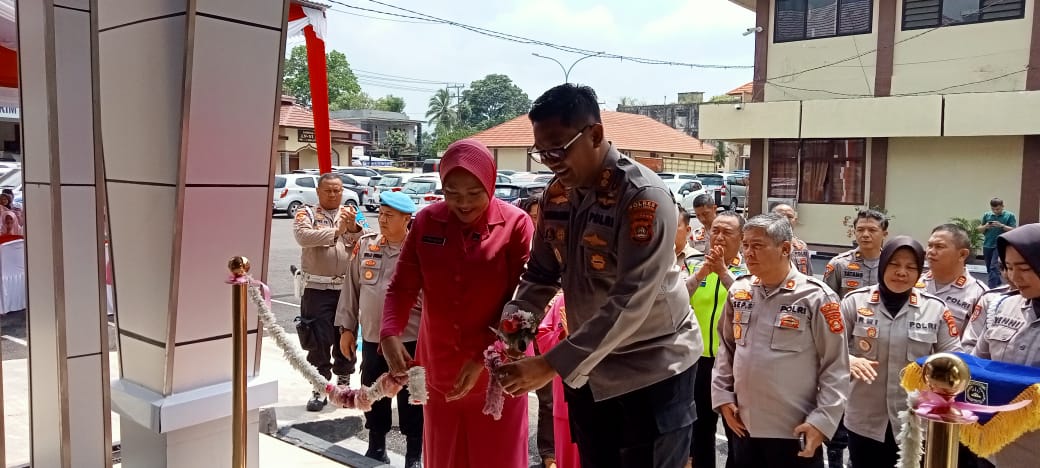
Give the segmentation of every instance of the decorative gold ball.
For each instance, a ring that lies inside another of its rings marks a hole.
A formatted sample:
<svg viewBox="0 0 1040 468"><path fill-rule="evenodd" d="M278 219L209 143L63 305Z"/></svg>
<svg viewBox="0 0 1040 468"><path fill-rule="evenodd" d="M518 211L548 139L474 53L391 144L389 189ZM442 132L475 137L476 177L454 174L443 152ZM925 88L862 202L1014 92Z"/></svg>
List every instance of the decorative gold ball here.
<svg viewBox="0 0 1040 468"><path fill-rule="evenodd" d="M230 259L228 263L228 267L232 275L237 276L245 276L250 270L250 261L245 256L235 256Z"/></svg>
<svg viewBox="0 0 1040 468"><path fill-rule="evenodd" d="M964 391L968 386L970 378L970 370L961 358L951 353L938 353L929 357L925 362L923 368L924 381L931 391L947 397L953 397Z"/></svg>

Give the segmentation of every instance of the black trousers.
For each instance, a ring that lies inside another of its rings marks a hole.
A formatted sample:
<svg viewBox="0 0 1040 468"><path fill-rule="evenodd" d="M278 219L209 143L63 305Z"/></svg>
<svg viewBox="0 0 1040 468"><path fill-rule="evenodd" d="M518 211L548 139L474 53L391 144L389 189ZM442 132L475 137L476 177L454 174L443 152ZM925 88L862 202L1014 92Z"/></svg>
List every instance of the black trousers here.
<svg viewBox="0 0 1040 468"><path fill-rule="evenodd" d="M697 420L694 424L693 437L690 450L690 455L696 467L709 467L714 468L716 464L716 438L719 416L712 407L711 398L711 381L715 358L703 356L699 358L694 390L694 398L697 410ZM727 425L723 424L727 440L727 453L732 454L732 448L728 442L735 436ZM731 464L727 462L727 468L731 468Z"/></svg>
<svg viewBox="0 0 1040 468"><path fill-rule="evenodd" d="M572 440L578 444L582 468L681 468L686 464L692 434L692 426L696 418L696 408L692 397L697 369L696 365L675 376L641 389L617 397L595 402L588 384L576 390L565 386L565 395L568 405Z"/></svg>
<svg viewBox="0 0 1040 468"><path fill-rule="evenodd" d="M322 290L306 288L301 298L301 317L305 319L311 319L312 334L314 342L310 348L305 347L308 362L317 368L318 372L327 379L331 379L333 372L338 376L348 376L355 371L355 363L343 355L339 346L339 336L334 323L340 290Z"/></svg>
<svg viewBox="0 0 1040 468"><path fill-rule="evenodd" d="M766 438L734 437L730 440L732 449L729 460L733 462L731 466L735 468L824 468L822 452L819 448L812 458L804 458L797 455L800 450L798 439L778 439Z"/></svg>
<svg viewBox="0 0 1040 468"><path fill-rule="evenodd" d="M539 454L543 458L547 456L555 456L555 447L553 405L552 380L549 383L536 391L538 402L538 413L536 443Z"/></svg>
<svg viewBox="0 0 1040 468"><path fill-rule="evenodd" d="M842 417L832 438L824 443L827 453L828 459L834 459L843 458L843 452L849 447L849 434L844 424L844 419ZM857 467L854 462L850 464L853 468Z"/></svg>
<svg viewBox="0 0 1040 468"><path fill-rule="evenodd" d="M407 387L396 395L400 428L402 433L408 437L422 437L423 431L423 415L422 406L408 403L409 393ZM383 356L378 353L378 343L363 341L362 346L361 377L362 385L371 386L380 375L389 371L388 364ZM366 419L365 426L371 433L384 435L390 431L392 426L392 407L390 398L383 398L372 404L372 409L365 413ZM410 355L415 356L416 341L402 343Z"/></svg>
<svg viewBox="0 0 1040 468"><path fill-rule="evenodd" d="M858 434L852 431L847 431L849 444L850 461L854 467L894 467L898 460L898 445L895 441L891 423L886 429L884 443Z"/></svg>

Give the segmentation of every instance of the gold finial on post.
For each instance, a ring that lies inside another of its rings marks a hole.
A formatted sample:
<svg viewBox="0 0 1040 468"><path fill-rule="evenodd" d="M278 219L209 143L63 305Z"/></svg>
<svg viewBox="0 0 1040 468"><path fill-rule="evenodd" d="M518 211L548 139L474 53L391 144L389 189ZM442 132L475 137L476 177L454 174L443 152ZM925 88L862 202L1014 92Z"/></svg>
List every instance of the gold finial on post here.
<svg viewBox="0 0 1040 468"><path fill-rule="evenodd" d="M251 265L249 259L243 256L235 256L230 259L228 263L228 268L233 276L238 277L244 276L250 271Z"/></svg>
<svg viewBox="0 0 1040 468"><path fill-rule="evenodd" d="M948 414L942 415L942 421L929 420L924 468L954 468L958 465L959 433L962 415L958 409L950 407ZM923 368L923 380L932 392L951 401L968 387L970 379L970 371L966 363L959 357L951 353L938 353L929 357L925 362Z"/></svg>
<svg viewBox="0 0 1040 468"><path fill-rule="evenodd" d="M232 338L233 354L232 397L232 468L247 468L246 456L248 444L247 430L247 302L248 282L232 281ZM250 269L250 263L247 257L241 256L235 256L228 261L228 268L235 281L247 275Z"/></svg>

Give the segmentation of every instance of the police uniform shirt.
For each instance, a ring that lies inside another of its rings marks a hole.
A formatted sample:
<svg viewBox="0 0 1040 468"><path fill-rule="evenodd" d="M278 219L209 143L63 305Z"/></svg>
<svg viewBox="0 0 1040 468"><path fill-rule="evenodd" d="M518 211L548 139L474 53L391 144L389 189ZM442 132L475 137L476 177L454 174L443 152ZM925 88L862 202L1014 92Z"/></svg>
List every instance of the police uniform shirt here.
<svg viewBox="0 0 1040 468"><path fill-rule="evenodd" d="M916 287L921 288L943 300L956 319L959 329L963 330L973 312L973 306L979 298L985 293L987 288L983 283L971 276L966 271L953 282L939 289L931 271L925 273Z"/></svg>
<svg viewBox="0 0 1040 468"><path fill-rule="evenodd" d="M902 426L897 413L905 410L907 394L900 384L901 373L905 366L916 359L939 352L961 351L956 323L952 315L940 299L919 289L912 290L907 302L897 314L891 316L882 303L878 285L853 291L843 299L841 307L845 321L850 355L878 362L876 379L869 383L853 378L844 422L850 431L883 443L888 425L896 432ZM886 408L886 413L879 409Z"/></svg>
<svg viewBox="0 0 1040 468"><path fill-rule="evenodd" d="M826 284L842 298L853 290L878 284L878 265L879 259L868 260L864 258L861 251L857 248L838 255L831 259L826 268L823 279Z"/></svg>
<svg viewBox="0 0 1040 468"><path fill-rule="evenodd" d="M690 234L689 243L693 248L702 253L707 254L711 246L710 243L710 227L706 226L701 227L696 229Z"/></svg>
<svg viewBox="0 0 1040 468"><path fill-rule="evenodd" d="M711 384L712 406L716 409L728 403L736 403L742 421L752 437L792 439L794 428L804 422L810 423L828 438L833 436L843 412L849 389L849 363L845 326L837 296L819 280L804 275L792 268L788 276L775 290L767 292L758 278L750 275L740 277L732 284L718 329L721 339Z"/></svg>
<svg viewBox="0 0 1040 468"><path fill-rule="evenodd" d="M330 278L343 278L354 243L366 232L362 230L355 233L346 232L341 236L336 235L339 225L339 217L340 209L326 210L319 205L314 205L301 208L296 213L293 227L294 237L301 249L301 269L305 274ZM305 288L316 289L341 289L341 283L333 284L326 282L308 282Z"/></svg>
<svg viewBox="0 0 1040 468"><path fill-rule="evenodd" d="M1005 284L989 290L978 299L972 309L972 314L963 330L961 343L965 351L971 353L978 341L978 339L987 327L987 323L991 319L1000 303L1010 295L1011 291L1009 285Z"/></svg>
<svg viewBox="0 0 1040 468"><path fill-rule="evenodd" d="M355 245L337 307L335 325L345 330L355 331L360 323L363 341L374 343L380 342L380 331L387 287L396 270L402 246L389 243L381 234L370 233L361 237ZM410 312L409 322L401 336L403 342L417 341L422 307L422 299L421 294Z"/></svg>
<svg viewBox="0 0 1040 468"><path fill-rule="evenodd" d="M792 246L791 257L792 263L799 272L808 276L813 276L811 261L811 254L806 243L802 240L796 237L792 238Z"/></svg>
<svg viewBox="0 0 1040 468"><path fill-rule="evenodd" d="M593 188L568 190L555 179L547 188L540 203L541 213L530 259L512 306L541 315L561 284L566 298L570 335L543 355L570 388L579 388L587 383L596 402L619 396L681 374L695 363L703 349L700 331L689 305L689 296L676 265L674 234L679 218L670 192L654 172L609 148L599 179Z"/></svg>
<svg viewBox="0 0 1040 468"><path fill-rule="evenodd" d="M1030 300L1016 294L1012 294L1002 301L990 320L988 328L983 332L973 352L978 357L1009 363L1036 367L1040 367L1040 322ZM999 467L1018 467L1035 466L1040 455L1040 431L1034 431L1025 434L989 458Z"/></svg>

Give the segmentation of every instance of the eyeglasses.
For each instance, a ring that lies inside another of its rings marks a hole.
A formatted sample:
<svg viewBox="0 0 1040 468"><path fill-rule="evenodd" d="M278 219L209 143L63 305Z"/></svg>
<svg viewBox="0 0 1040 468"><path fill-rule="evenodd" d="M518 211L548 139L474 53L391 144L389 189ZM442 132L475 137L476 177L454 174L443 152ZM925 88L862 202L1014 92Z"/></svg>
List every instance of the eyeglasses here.
<svg viewBox="0 0 1040 468"><path fill-rule="evenodd" d="M586 125L570 140L564 145L555 149L540 150L533 146L528 149L528 156L536 162L543 163L554 163L563 161L570 146L580 138L583 134L583 132L593 125Z"/></svg>

